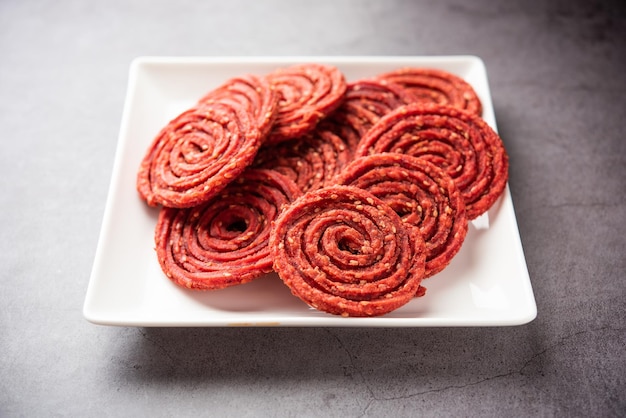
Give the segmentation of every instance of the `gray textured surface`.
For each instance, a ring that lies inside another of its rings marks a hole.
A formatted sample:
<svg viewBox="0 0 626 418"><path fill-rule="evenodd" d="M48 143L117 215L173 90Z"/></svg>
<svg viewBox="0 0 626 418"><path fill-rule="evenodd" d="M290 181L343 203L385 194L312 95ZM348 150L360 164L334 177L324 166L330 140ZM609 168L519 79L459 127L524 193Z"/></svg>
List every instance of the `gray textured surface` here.
<svg viewBox="0 0 626 418"><path fill-rule="evenodd" d="M92 3L77 1L20 2L0 1L0 167L2 234L0 245L0 416L134 416L140 415L403 416L624 416L626 412L626 237L626 141L623 134L626 111L626 12L620 2L583 2L416 1L216 2L123 0ZM102 219L131 60L140 55L296 55L423 55L474 54L483 58L487 66L498 125L511 157L510 184L538 308L538 318L527 326L507 328L393 329L148 329L99 327L84 321L81 311Z"/></svg>

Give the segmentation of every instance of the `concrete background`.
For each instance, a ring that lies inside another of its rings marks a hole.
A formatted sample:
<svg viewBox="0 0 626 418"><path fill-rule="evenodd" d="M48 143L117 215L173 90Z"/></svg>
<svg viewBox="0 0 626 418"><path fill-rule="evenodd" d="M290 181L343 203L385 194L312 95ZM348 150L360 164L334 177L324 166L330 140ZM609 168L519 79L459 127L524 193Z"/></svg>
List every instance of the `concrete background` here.
<svg viewBox="0 0 626 418"><path fill-rule="evenodd" d="M622 1L436 1L177 1L117 0L104 2L4 0L0 2L0 209L1 221L0 260L0 416L554 416L624 416L626 412L626 215L626 142L624 132L626 109L626 9ZM501 328L361 329L312 328L160 329L102 327L85 322L81 313L105 205L131 60L139 55L447 55L476 54L486 62L499 130L511 155L510 184L538 308L538 319L525 326Z"/></svg>

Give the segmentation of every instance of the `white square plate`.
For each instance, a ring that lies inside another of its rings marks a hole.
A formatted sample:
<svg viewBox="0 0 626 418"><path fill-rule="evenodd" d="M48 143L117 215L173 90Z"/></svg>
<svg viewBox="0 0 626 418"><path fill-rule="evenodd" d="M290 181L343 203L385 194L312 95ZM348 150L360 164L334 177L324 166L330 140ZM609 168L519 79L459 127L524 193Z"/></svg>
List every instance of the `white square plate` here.
<svg viewBox="0 0 626 418"><path fill-rule="evenodd" d="M513 207L508 187L485 219L471 226L461 251L443 272L422 282L428 290L426 295L385 316L372 318L342 318L314 310L293 296L274 273L247 284L212 292L190 291L175 285L161 272L154 249L153 236L158 210L147 206L138 196L135 187L136 173L144 153L156 134L168 121L193 104L205 93L233 76L246 73L265 74L276 68L302 62L317 62L337 65L350 81L406 66L439 68L461 76L475 88L484 108L483 118L495 129L495 120L484 63L479 58L471 56L444 57L305 57L239 58L138 58L131 64L128 90L110 188L99 241L83 311L87 320L99 324L127 326L352 326L375 327L472 326L500 326L524 324L536 318L536 306L524 257Z"/></svg>

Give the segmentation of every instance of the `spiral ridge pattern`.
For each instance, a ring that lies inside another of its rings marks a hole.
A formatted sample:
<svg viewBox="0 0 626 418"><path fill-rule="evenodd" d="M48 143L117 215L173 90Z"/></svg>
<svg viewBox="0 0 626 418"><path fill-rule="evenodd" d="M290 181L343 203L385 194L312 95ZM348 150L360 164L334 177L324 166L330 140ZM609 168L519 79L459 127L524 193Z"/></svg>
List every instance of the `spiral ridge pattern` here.
<svg viewBox="0 0 626 418"><path fill-rule="evenodd" d="M362 139L356 152L357 157L373 154L391 152L409 155L425 159L443 169L451 176L464 199L468 219L474 219L489 209L503 192L508 179L508 156L501 139L495 131L481 118L465 111L446 106L411 104L396 109L379 120Z"/></svg>
<svg viewBox="0 0 626 418"><path fill-rule="evenodd" d="M222 192L210 201L195 208L161 208L155 232L156 251L161 268L166 275L177 284L190 289L207 290L217 289L248 282L272 270L272 261L268 244L272 224L283 209L301 194L293 182L280 174L269 170L248 169Z"/></svg>
<svg viewBox="0 0 626 418"><path fill-rule="evenodd" d="M275 271L296 296L314 308L333 314L345 316L375 316L382 315L400 307L416 296L424 275L425 263L425 246L422 238L415 228L406 228L399 216L387 205L369 192L352 186L331 186L307 193L290 205L279 217L272 232L270 240Z"/></svg>
<svg viewBox="0 0 626 418"><path fill-rule="evenodd" d="M358 158L348 165L336 179L337 184L351 185L367 190L387 204L399 215L404 223L418 228L426 244L426 268L425 277L433 276L445 268L460 249L467 233L467 221L464 201L452 178L441 169L425 160L403 154L385 153Z"/></svg>

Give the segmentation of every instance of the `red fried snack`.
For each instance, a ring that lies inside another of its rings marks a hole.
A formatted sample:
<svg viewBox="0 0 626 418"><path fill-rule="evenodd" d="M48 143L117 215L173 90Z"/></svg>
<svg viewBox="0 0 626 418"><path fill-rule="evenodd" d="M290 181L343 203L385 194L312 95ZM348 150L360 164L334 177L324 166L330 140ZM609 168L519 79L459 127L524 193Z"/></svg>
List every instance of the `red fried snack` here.
<svg viewBox="0 0 626 418"><path fill-rule="evenodd" d="M343 102L339 108L331 115L331 119L341 120L350 125L362 136L366 133L369 128L383 116L399 106L410 104L413 100L413 96L400 86L382 80L368 79L362 79L348 84L347 90Z"/></svg>
<svg viewBox="0 0 626 418"><path fill-rule="evenodd" d="M356 157L378 153L391 152L406 154L425 159L442 168L452 177L464 200L468 219L472 220L488 210L503 192L508 178L508 156L501 139L493 129L479 117L465 111L446 106L413 104L398 108L380 119L362 139L356 153Z"/></svg>
<svg viewBox="0 0 626 418"><path fill-rule="evenodd" d="M259 151L253 166L275 170L291 178L298 186L302 192L313 190L330 184L334 177L351 159L351 155L348 145L338 136L321 125L312 132L298 139L288 141L272 146L265 146Z"/></svg>
<svg viewBox="0 0 626 418"><path fill-rule="evenodd" d="M403 154L385 153L358 158L344 168L336 180L337 184L351 185L367 190L393 208L405 224L417 227L426 243L426 268L425 277L429 277L444 269L460 249L467 233L468 223L466 218L464 201L452 178L442 169L425 160Z"/></svg>
<svg viewBox="0 0 626 418"><path fill-rule="evenodd" d="M272 270L272 261L268 244L271 225L283 208L301 194L293 182L280 174L269 170L248 169L221 193L205 204L197 207L184 209L162 208L158 220L155 233L156 250L161 269L173 281L183 287L199 290L213 290L248 282Z"/></svg>
<svg viewBox="0 0 626 418"><path fill-rule="evenodd" d="M235 100L225 99L220 101L201 105L183 113L168 123L152 142L140 166L137 177L137 188L141 197L150 205L155 206L159 204L168 207L182 208L195 206L204 203L216 195L238 176L252 163L263 139L254 116L250 113Z"/></svg>
<svg viewBox="0 0 626 418"><path fill-rule="evenodd" d="M409 93L413 95L415 102L426 104L435 104L446 105L466 110L469 112L480 116L482 113L482 105L475 91L471 85L461 78L451 73L437 69L407 67L376 76L378 79L397 84L407 89Z"/></svg>
<svg viewBox="0 0 626 418"><path fill-rule="evenodd" d="M361 138L360 133L352 126L339 118L335 118L331 115L320 122L315 130L318 132L329 132L339 138L344 144L349 160L351 160Z"/></svg>
<svg viewBox="0 0 626 418"><path fill-rule="evenodd" d="M313 130L320 120L326 117L340 105L346 90L346 83L344 75L334 66L309 63L296 65L278 69L267 75L267 79L275 89L279 98L277 119L266 143L273 144L299 137Z"/></svg>
<svg viewBox="0 0 626 418"><path fill-rule="evenodd" d="M334 133L343 139L348 146L351 155L353 155L362 136L385 114L398 107L412 102L412 96L406 90L401 87L382 80L364 79L348 83L347 89L342 104L329 116L321 122L319 126Z"/></svg>
<svg viewBox="0 0 626 418"><path fill-rule="evenodd" d="M307 193L293 203L278 217L270 238L270 246L274 260L274 269L293 294L316 309L341 316L376 316L388 313L404 305L417 294L424 275L425 261L425 245L416 228L406 228L397 214L386 204L365 190L350 186L331 186Z"/></svg>
<svg viewBox="0 0 626 418"><path fill-rule="evenodd" d="M262 137L265 137L271 128L276 115L278 103L278 97L273 88L265 77L261 77L250 74L237 77L233 77L219 87L209 92L198 102L200 105L209 104L226 100L228 101L233 100L239 103L243 108L256 119L256 123Z"/></svg>

